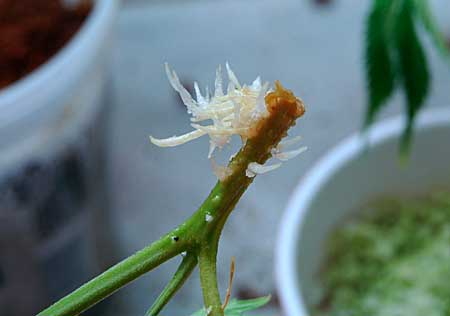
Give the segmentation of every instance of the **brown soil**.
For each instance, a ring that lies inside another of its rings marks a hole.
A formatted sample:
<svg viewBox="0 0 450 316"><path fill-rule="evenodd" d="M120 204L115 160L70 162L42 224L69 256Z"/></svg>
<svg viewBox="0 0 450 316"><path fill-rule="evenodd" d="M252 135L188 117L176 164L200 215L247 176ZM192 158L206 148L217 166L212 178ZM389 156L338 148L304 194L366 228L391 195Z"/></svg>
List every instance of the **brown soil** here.
<svg viewBox="0 0 450 316"><path fill-rule="evenodd" d="M61 0L0 0L0 89L20 79L44 63L66 44L77 31L88 15L92 7L90 1L82 1L78 5L69 7L63 5Z"/></svg>

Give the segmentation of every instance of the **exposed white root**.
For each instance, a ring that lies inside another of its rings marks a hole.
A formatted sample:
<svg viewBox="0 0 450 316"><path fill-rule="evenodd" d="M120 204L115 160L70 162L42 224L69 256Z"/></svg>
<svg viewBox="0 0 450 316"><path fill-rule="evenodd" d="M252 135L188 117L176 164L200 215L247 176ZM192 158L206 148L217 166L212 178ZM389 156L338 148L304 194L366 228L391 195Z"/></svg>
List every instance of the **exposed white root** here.
<svg viewBox="0 0 450 316"><path fill-rule="evenodd" d="M272 151L272 156L277 159L282 161L286 161L296 157L297 156L307 150L307 148L308 147L304 146L300 148L299 149L290 151L282 152L276 151Z"/></svg>
<svg viewBox="0 0 450 316"><path fill-rule="evenodd" d="M253 177L257 175L258 174L263 174L276 169L280 167L283 164L279 163L271 165L267 165L267 166L259 164L255 162L250 162L246 170L246 176L249 177Z"/></svg>
<svg viewBox="0 0 450 316"><path fill-rule="evenodd" d="M256 78L251 85L241 85L228 63L226 63L226 71L228 78L228 87L225 95L223 88L222 68L219 66L216 71L216 78L214 84L214 94L211 98L208 87L203 95L197 82L194 83L194 87L196 98L195 101L185 87L183 87L176 73L174 72L166 62L165 67L168 79L173 88L179 93L182 100L187 108L187 112L192 115L191 120L194 123L190 125L196 130L180 136L176 136L165 139L158 139L151 136L150 139L156 145L163 147L168 147L180 145L202 136L208 134L210 138L210 145L208 157L212 157L216 148L222 149L225 144L229 143L230 139L233 135L239 135L244 142L247 138L252 126L260 119L268 113L265 105L264 98L270 88L268 83L262 83L260 77ZM212 125L204 125L196 124L205 121L212 121Z"/></svg>
<svg viewBox="0 0 450 316"><path fill-rule="evenodd" d="M203 130L195 130L191 132L180 136L174 136L169 138L163 139L158 139L151 136L150 137L150 141L154 144L160 147L172 147L180 145L188 142L207 134L207 132Z"/></svg>
<svg viewBox="0 0 450 316"><path fill-rule="evenodd" d="M277 150L281 152L282 151L287 148L298 143L302 140L302 137L300 136L296 136L290 139L287 139L280 142L277 147Z"/></svg>
<svg viewBox="0 0 450 316"><path fill-rule="evenodd" d="M224 181L230 174L231 172L227 166L224 166L217 164L214 158L211 158L210 160L213 172L220 181Z"/></svg>

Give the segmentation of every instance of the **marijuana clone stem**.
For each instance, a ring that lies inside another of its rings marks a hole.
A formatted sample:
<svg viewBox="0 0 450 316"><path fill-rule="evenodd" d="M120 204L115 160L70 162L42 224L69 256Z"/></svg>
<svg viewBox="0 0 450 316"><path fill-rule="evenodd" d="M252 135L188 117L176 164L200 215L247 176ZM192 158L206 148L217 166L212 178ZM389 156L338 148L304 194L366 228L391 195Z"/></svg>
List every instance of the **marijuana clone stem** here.
<svg viewBox="0 0 450 316"><path fill-rule="evenodd" d="M183 254L184 258L172 279L147 313L148 316L156 316L175 293L183 284L198 263L200 270L200 276L205 308L208 316L224 316L220 295L217 284L216 263L218 245L221 233L227 219L242 195L255 178L246 174L250 163L264 164L272 155L272 151L287 133L288 129L295 124L295 120L304 113L303 103L277 82L275 91L268 93L265 97L267 112L252 128L244 145L235 157L229 162L225 179L219 180L200 208L185 222L157 241L119 263L79 288L42 312L37 316L75 316L97 303L140 276L177 255Z"/></svg>

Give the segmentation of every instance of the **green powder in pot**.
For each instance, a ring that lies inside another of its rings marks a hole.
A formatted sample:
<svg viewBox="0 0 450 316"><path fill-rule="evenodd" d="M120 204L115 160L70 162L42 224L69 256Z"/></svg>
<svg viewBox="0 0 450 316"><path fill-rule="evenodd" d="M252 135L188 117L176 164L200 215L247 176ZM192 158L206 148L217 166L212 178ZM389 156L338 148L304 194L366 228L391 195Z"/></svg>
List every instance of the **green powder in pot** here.
<svg viewBox="0 0 450 316"><path fill-rule="evenodd" d="M440 192L420 199L398 200L385 200L372 204L364 215L346 223L336 231L330 239L326 264L321 274L324 287L324 293L321 303L317 306L319 313L334 316L419 316L450 315L450 193Z"/></svg>

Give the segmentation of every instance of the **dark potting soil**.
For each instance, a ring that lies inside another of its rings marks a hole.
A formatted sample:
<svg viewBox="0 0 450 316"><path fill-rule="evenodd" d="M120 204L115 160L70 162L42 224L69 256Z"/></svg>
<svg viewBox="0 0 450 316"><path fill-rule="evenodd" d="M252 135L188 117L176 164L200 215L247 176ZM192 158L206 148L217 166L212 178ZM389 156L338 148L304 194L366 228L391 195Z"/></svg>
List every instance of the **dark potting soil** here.
<svg viewBox="0 0 450 316"><path fill-rule="evenodd" d="M81 26L91 10L92 6L91 1L81 1L76 5L71 6L63 5L63 0L0 0L0 89L17 81L44 63L56 53L68 42Z"/></svg>

